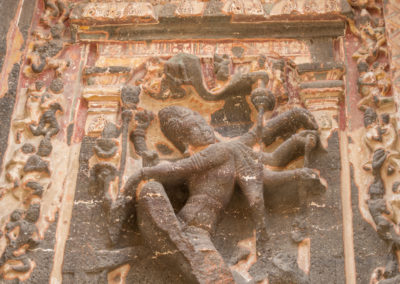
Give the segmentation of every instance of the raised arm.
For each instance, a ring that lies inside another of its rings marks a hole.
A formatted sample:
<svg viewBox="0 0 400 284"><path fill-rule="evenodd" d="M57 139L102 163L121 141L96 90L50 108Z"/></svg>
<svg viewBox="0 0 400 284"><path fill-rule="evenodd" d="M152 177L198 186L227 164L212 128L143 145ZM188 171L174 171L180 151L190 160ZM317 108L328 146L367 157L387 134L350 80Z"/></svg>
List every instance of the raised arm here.
<svg viewBox="0 0 400 284"><path fill-rule="evenodd" d="M157 180L165 181L171 178L176 179L188 177L193 173L198 173L215 167L221 165L230 158L229 150L222 145L224 144L214 144L190 157L179 160L175 162L167 163L163 163L150 167L145 167L131 175L125 185L124 194L126 196L133 196L137 186L143 179L150 178L159 179Z"/></svg>
<svg viewBox="0 0 400 284"><path fill-rule="evenodd" d="M291 110L283 113L269 120L264 127L262 133L262 139L265 145L267 146L271 144L279 137L286 139L296 133L299 129L303 128L307 130L318 130L318 125L312 115L308 110L300 108L295 108ZM239 138L241 142L251 147L257 142L257 138L256 131L253 129Z"/></svg>
<svg viewBox="0 0 400 284"><path fill-rule="evenodd" d="M319 138L318 134L316 130L306 130L294 135L284 142L276 149L270 153L263 153L262 160L263 164L266 164L271 166L282 167L286 166L289 163L299 157L304 155L305 159L305 166L308 166L309 160L308 162L310 152L319 146Z"/></svg>
<svg viewBox="0 0 400 284"><path fill-rule="evenodd" d="M147 167L143 168L143 176L147 178L163 179L164 180L170 177L177 178L183 178L189 176L193 173L196 173L211 169L224 163L229 159L229 150L224 147L223 148L223 144L214 144L205 149L200 152L195 154L190 157L183 159L177 161L172 163L165 163L161 164L151 167Z"/></svg>
<svg viewBox="0 0 400 284"><path fill-rule="evenodd" d="M269 120L266 125L263 129L262 139L265 145L267 146L273 143L278 137L287 138L291 136L296 133L299 129L303 128L307 130L317 130L318 126L312 114L308 110L300 108L295 108L291 110L277 116Z"/></svg>

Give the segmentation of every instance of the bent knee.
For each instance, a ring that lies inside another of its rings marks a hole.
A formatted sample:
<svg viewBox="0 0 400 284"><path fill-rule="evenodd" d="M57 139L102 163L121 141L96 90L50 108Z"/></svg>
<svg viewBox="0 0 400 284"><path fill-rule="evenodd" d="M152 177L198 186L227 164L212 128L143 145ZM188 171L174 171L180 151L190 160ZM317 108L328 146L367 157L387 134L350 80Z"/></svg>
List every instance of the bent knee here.
<svg viewBox="0 0 400 284"><path fill-rule="evenodd" d="M167 197L163 186L161 183L154 181L149 181L142 186L138 195L138 199L150 198L163 197Z"/></svg>
<svg viewBox="0 0 400 284"><path fill-rule="evenodd" d="M252 210L257 210L255 211L265 208L264 201L263 195L259 195L255 196L249 200L249 205Z"/></svg>

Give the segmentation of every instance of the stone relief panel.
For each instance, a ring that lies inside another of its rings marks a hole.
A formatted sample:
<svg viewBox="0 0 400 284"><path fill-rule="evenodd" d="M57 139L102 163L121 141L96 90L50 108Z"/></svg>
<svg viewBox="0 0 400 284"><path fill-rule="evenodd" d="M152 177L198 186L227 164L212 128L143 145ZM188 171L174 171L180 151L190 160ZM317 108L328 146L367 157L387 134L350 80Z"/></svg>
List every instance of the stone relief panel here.
<svg viewBox="0 0 400 284"><path fill-rule="evenodd" d="M310 283L310 227L306 224L311 205L317 207L328 186L318 171L312 168L316 155L323 154L337 126L334 121L343 92L343 64L313 64L307 43L298 40L246 41L204 41L92 44L90 64L83 69L83 94L88 106L80 168L70 236L67 243L63 269L63 281L68 283L85 281L102 282L117 274L128 282L138 278L145 282L160 281L160 273L170 281L209 283L213 282L244 283L255 281ZM278 245L281 235L270 230L267 224L281 222L283 217L278 211L283 207L290 216L286 222L285 244ZM156 265L166 268L144 276L142 266L152 267ZM240 237L230 230L230 226L244 226L246 233ZM234 220L227 220L227 210L235 215ZM322 107L322 101L330 99L332 104ZM283 188L281 193L274 193L274 188ZM86 256L93 260L89 263L85 261ZM232 197L236 205L230 205Z"/></svg>
<svg viewBox="0 0 400 284"><path fill-rule="evenodd" d="M397 108L393 94L393 88L389 62L385 20L391 20L384 17L384 4L380 1L349 1L354 10L354 17L357 30L356 34L359 39L359 46L353 50L351 66L358 69L355 73L357 84L352 89L358 93L353 95L358 100L356 105L359 111L351 115L350 123L355 123L356 119L363 122L363 128L353 125L351 137L352 141L349 145L350 155L354 168L354 181L358 188L358 198L359 210L363 219L372 226L385 248L384 252L381 257L382 261L374 261L375 267L370 266L368 276L364 276L364 281L369 278L370 283L395 283L399 281L397 240L399 236L397 217L399 213L397 192L398 180L398 149Z"/></svg>
<svg viewBox="0 0 400 284"><path fill-rule="evenodd" d="M397 171L399 160L395 89L390 72L395 51L393 21L384 19L383 2L376 1L84 1L38 1L18 85L18 95L1 177L0 248L0 273L5 282L54 283L315 283L316 279L353 282L392 283L399 281L398 262L399 181ZM343 156L352 162L349 198L345 194L345 164ZM354 272L346 244L355 242ZM361 260L366 246L374 242L367 265ZM342 206L350 197L354 219ZM220 29L213 29L212 17L223 18ZM254 37L248 23L258 24L258 34ZM235 35L226 27L233 24L239 28ZM282 22L290 18L281 36ZM343 228L350 223L354 223L354 231ZM302 24L308 25L306 32L300 32ZM186 21L194 21L192 25L181 26ZM392 37L387 38L388 26Z"/></svg>
<svg viewBox="0 0 400 284"><path fill-rule="evenodd" d="M77 86L74 82L78 77L76 73L71 71L72 66L79 65L80 47L71 45L68 18L71 4L66 1L38 1L36 6L23 60L20 75L16 80L17 88L16 106L10 121L10 132L7 151L4 157L3 169L0 177L1 211L0 224L2 232L1 237L1 281L18 283L24 281L49 281L55 246L57 242L55 235L59 211L62 206L66 179L68 175L67 169L69 165L68 157L72 157L74 152L70 145L72 133L67 132L73 110L72 103Z"/></svg>

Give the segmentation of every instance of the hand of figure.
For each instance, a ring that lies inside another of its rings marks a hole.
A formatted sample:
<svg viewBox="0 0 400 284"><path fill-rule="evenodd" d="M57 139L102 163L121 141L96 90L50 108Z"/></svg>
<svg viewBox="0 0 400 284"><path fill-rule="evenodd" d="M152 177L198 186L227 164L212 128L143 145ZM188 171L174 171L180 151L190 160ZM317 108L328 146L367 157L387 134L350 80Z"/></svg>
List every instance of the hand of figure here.
<svg viewBox="0 0 400 284"><path fill-rule="evenodd" d="M157 161L159 157L157 152L155 151L147 150L142 153L143 162L143 166L146 167L153 166L157 164L159 162Z"/></svg>
<svg viewBox="0 0 400 284"><path fill-rule="evenodd" d="M317 147L319 138L318 132L315 130L305 130L295 135L304 143L305 150L308 151L315 149Z"/></svg>
<svg viewBox="0 0 400 284"><path fill-rule="evenodd" d="M297 170L298 184L300 187L304 187L308 190L307 191L314 195L318 195L326 190L326 186L325 182L321 181L321 180L318 174L313 170L309 168L302 168Z"/></svg>

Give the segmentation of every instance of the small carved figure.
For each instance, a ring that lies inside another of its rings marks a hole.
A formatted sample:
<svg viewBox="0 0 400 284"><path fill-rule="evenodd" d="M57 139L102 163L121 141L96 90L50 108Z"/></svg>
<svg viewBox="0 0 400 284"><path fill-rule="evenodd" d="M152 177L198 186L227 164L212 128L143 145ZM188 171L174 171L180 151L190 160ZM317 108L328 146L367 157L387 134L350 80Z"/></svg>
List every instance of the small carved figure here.
<svg viewBox="0 0 400 284"><path fill-rule="evenodd" d="M102 201L103 209L109 225L108 228L109 237L113 245L116 245L119 239L120 233L120 222L115 221L122 215L118 216L114 213L123 214L127 212L119 212L119 204L114 203L113 193L111 192L110 185L113 180L118 176L118 171L114 165L110 163L102 162L94 165L90 170L90 179L89 191L93 196Z"/></svg>
<svg viewBox="0 0 400 284"><path fill-rule="evenodd" d="M121 130L114 124L110 122L106 122L106 124L101 134L101 137L97 139L93 148L95 155L101 159L109 160L114 157L118 154L119 146L119 142L117 138L120 136Z"/></svg>
<svg viewBox="0 0 400 284"><path fill-rule="evenodd" d="M386 265L384 273L379 277L381 281L378 283L397 283L392 280L397 278L398 273L399 275L396 252L400 247L400 237L397 232L397 224L392 224L390 216L391 212L387 208L385 196L386 194L384 184L381 175L381 170L384 163L387 158L387 154L384 149L378 149L373 153L372 169L373 167L374 182L370 185L369 192L370 199L367 202L370 213L375 223L377 232L380 238L388 243L390 250L388 257L388 261Z"/></svg>
<svg viewBox="0 0 400 284"><path fill-rule="evenodd" d="M24 174L24 170L23 170L30 156L36 151L35 147L31 144L29 143L25 143L24 145L14 152L12 159L6 164L6 177L7 181L13 183L13 186L16 187L20 186L22 178Z"/></svg>
<svg viewBox="0 0 400 284"><path fill-rule="evenodd" d="M388 85L385 78L382 76L388 76L382 74L381 66L375 64L373 65L377 68L369 70L369 65L365 62L358 62L358 69L360 76L358 80L358 88L359 92L363 98L358 102L358 108L364 112L367 108L378 108L385 105L389 105L393 103L393 98L386 96L390 90L390 84Z"/></svg>
<svg viewBox="0 0 400 284"><path fill-rule="evenodd" d="M93 146L93 150L96 156L102 160L109 160L115 157L119 157L118 153L119 149L119 142L117 138L120 136L120 130L114 123L107 122L101 134L100 138L96 139L95 145Z"/></svg>
<svg viewBox="0 0 400 284"><path fill-rule="evenodd" d="M278 101L285 101L288 99L288 95L285 89L284 84L284 70L285 64L284 60L280 59L276 60L275 59L272 63L271 73L272 73L270 77L271 80L270 87L271 92L277 97Z"/></svg>
<svg viewBox="0 0 400 284"><path fill-rule="evenodd" d="M162 93L161 92L162 79L164 71L163 63L161 59L157 57L151 57L146 63L145 70L146 68L146 74L143 79L142 81L143 81L142 87L144 92L149 95L153 97L158 98L158 94ZM166 97L170 96L166 93Z"/></svg>
<svg viewBox="0 0 400 284"><path fill-rule="evenodd" d="M49 161L46 161L44 158L49 156L52 150L52 146L50 141L46 139L43 139L39 145L37 153L34 155L30 156L25 165L23 169L25 173L34 172L38 172L42 173L46 175L50 175L50 170Z"/></svg>
<svg viewBox="0 0 400 284"><path fill-rule="evenodd" d="M397 142L397 133L395 125L395 121L391 119L390 115L385 113L381 115L380 119L378 121L378 117L375 111L371 108L367 108L364 114L364 123L366 130L364 137L364 141L371 153L373 153L379 149L384 149L387 153L386 166L386 170L389 176L394 173L394 169L398 168L400 157L400 153L396 150ZM371 170L371 161L368 161L364 166L364 170Z"/></svg>
<svg viewBox="0 0 400 284"><path fill-rule="evenodd" d="M396 132L395 121L389 114L385 113L383 113L380 117L381 126L382 140L382 144L384 149L391 151L396 150L397 134Z"/></svg>
<svg viewBox="0 0 400 284"><path fill-rule="evenodd" d="M124 108L130 109L132 110L136 109L137 105L139 102L139 97L141 90L142 89L138 86L124 86L121 91L121 98Z"/></svg>
<svg viewBox="0 0 400 284"><path fill-rule="evenodd" d="M388 65L383 63L375 62L373 66L374 72L374 73L380 93L383 96L388 96L391 90L391 81L389 73L387 69L388 69Z"/></svg>
<svg viewBox="0 0 400 284"><path fill-rule="evenodd" d="M62 23L68 18L69 14L69 9L68 5L63 1L65 0L44 0L45 8L45 12L41 19L42 23L43 23L48 26L50 26L51 20L51 18L57 18L57 23Z"/></svg>
<svg viewBox="0 0 400 284"><path fill-rule="evenodd" d="M26 94L27 98L25 105L24 113L23 118L14 120L14 126L23 126L31 124L38 124L39 120L42 113L41 106L41 101L42 97L45 92L45 86L43 81L36 81L33 85L29 86Z"/></svg>
<svg viewBox="0 0 400 284"><path fill-rule="evenodd" d="M282 14L285 14L298 13L298 10L297 1L293 0L286 0L286 2L282 8Z"/></svg>
<svg viewBox="0 0 400 284"><path fill-rule="evenodd" d="M377 5L376 0L348 0L348 3L353 7L359 8L362 9L374 9L379 11L382 9Z"/></svg>
<svg viewBox="0 0 400 284"><path fill-rule="evenodd" d="M209 101L217 101L232 96L247 95L251 93L252 85L259 80L264 81L266 85L268 82L268 74L264 71L252 72L244 74L240 73L234 74L227 84L227 85L217 92L210 92L204 85L200 61L199 57L189 54L181 53L172 57L164 63L164 77L161 84L160 93L154 96L155 98L164 99L168 98L164 93L170 91L173 98L180 98L186 96L186 91L181 87L184 85L191 85L202 98Z"/></svg>
<svg viewBox="0 0 400 284"><path fill-rule="evenodd" d="M257 161L261 157L250 148L257 142L257 134L253 131L232 142L216 143L213 130L198 113L182 107L171 106L163 109L159 112L159 116L161 128L167 138L171 140L181 152L185 152L187 146L203 149L192 156L172 163L161 163L155 166L143 168L140 172L136 173L128 180L124 194L133 198L135 187L142 179L153 178L160 182L150 182L143 186L138 195L138 205L139 223L153 224L153 228L150 232L148 226L141 227L141 231L149 243L153 243L155 228L165 230L173 240L172 234L176 236L173 246L177 246L181 253L190 259L191 267L182 268L189 278L194 277L200 281L215 281L232 279L231 273L221 257L212 244L208 235L214 231L221 211L225 208L233 193L235 181L239 184L249 204L256 227L257 250L262 256L264 245L268 238L266 223L266 214L263 193L263 185L276 187L280 184L295 181L302 187L308 186L323 189L317 174L310 169L302 169L279 172L273 172L262 169ZM269 121L263 131L263 140L268 146L279 136L289 136L295 133L298 128L317 129L316 123L308 111L300 109L295 109ZM304 154L309 135L316 136L315 132L305 130L305 134L296 134L286 141L272 153L264 153L262 160L266 164L277 166L284 166L296 157ZM179 220L175 215L164 191L162 183L173 179L188 179L190 195L187 202L178 214ZM200 238L204 243L208 243L208 252L218 261L219 273L212 273L213 269L204 271L202 266L196 267L196 261L191 255L190 242L184 234ZM185 249L175 241L187 243L189 247ZM145 221L140 221L141 217L147 216Z"/></svg>
<svg viewBox="0 0 400 284"><path fill-rule="evenodd" d="M109 186L111 181L115 179L117 172L115 166L109 163L99 163L95 165L90 169L90 190L92 194L100 195L102 197L111 205L112 199L109 192Z"/></svg>
<svg viewBox="0 0 400 284"><path fill-rule="evenodd" d="M366 134L365 132L364 140L367 146L372 153L379 148L381 148L382 136L382 132L379 126L378 121L378 117L374 109L370 108L367 108L364 113L364 125L366 129Z"/></svg>
<svg viewBox="0 0 400 284"><path fill-rule="evenodd" d="M41 100L41 104L40 106L43 112L49 109L52 104L54 104L58 103L60 106L63 105L63 98L62 94L64 90L64 84L61 78L57 78L51 81L48 91L42 95Z"/></svg>
<svg viewBox="0 0 400 284"><path fill-rule="evenodd" d="M7 241L7 245L0 259L0 266L3 266L8 260L15 260L22 263L17 265L11 264L9 270L17 272L26 272L30 270L31 264L29 259L26 254L26 250L35 248L39 243L38 231L35 224L38 220L40 215L40 204L32 204L26 212L20 210L16 210L11 214L10 219L5 228L5 236ZM15 237L14 234L17 228L18 230ZM25 215L24 219L21 215Z"/></svg>
<svg viewBox="0 0 400 284"><path fill-rule="evenodd" d="M357 63L364 61L370 63L375 62L380 52L387 54L387 50L384 46L386 43L385 30L384 23L381 23L376 27L373 26L372 21L368 12L365 12L368 14L362 16L362 20L360 24L360 35L362 42L361 47L354 53L352 57L357 60Z"/></svg>
<svg viewBox="0 0 400 284"><path fill-rule="evenodd" d="M50 38L43 38L41 37L36 40L28 52L28 64L30 64L31 70L35 73L39 73L43 72L46 68L50 68L55 69L57 76L61 76L67 66L69 65L67 61L63 60L57 58L65 46L66 44L62 38L65 28L64 24L58 23L51 27L50 32ZM25 69L25 75L29 76L29 72Z"/></svg>
<svg viewBox="0 0 400 284"><path fill-rule="evenodd" d="M47 143L47 141L42 141L39 146L37 153L33 154L35 151L35 147L29 143L25 143L22 147L15 152L13 158L6 164L6 180L13 183L12 187L6 188L6 192L10 191L13 197L17 199L25 202L30 200L36 196L41 197L43 190L43 186L37 182L30 180L27 174L33 172L43 173L46 175L50 175L49 162L42 159L42 157L47 157L51 151L51 144Z"/></svg>
<svg viewBox="0 0 400 284"><path fill-rule="evenodd" d="M29 126L31 131L33 135L37 136L42 135L46 138L44 139L50 140L52 136L56 135L59 131L60 129L56 116L57 111L64 111L59 103L55 103L50 105L49 109L45 112L44 112L39 121L39 123L35 128L34 124Z"/></svg>
<svg viewBox="0 0 400 284"><path fill-rule="evenodd" d="M317 3L318 3L317 1L313 0L307 0L304 2L303 11L306 13L315 13L319 12L319 7Z"/></svg>
<svg viewBox="0 0 400 284"><path fill-rule="evenodd" d="M340 6L338 5L340 5L338 1L336 0L326 0L325 7L325 11L327 12L331 12L340 11Z"/></svg>

